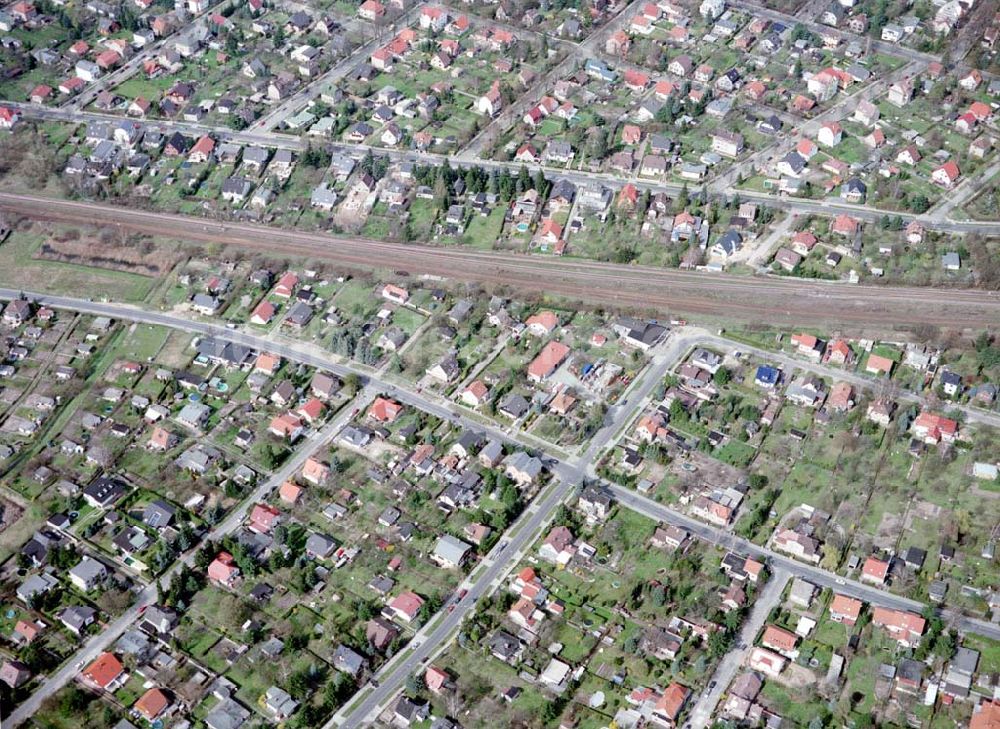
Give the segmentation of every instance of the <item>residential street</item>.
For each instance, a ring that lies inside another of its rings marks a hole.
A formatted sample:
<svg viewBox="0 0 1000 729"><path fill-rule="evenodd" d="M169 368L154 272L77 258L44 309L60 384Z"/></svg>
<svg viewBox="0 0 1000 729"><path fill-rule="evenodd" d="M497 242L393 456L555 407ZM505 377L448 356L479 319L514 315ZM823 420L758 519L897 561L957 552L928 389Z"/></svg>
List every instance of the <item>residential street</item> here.
<svg viewBox="0 0 1000 729"><path fill-rule="evenodd" d="M571 495L585 477L596 478L593 467L596 458L636 413L638 406L692 345L731 343L698 330L678 330L654 354L653 362L632 385L606 426L599 431L583 456L565 461L549 455L555 483L525 511L467 582L469 593L452 611L432 620L396 660L386 665L376 677L378 688L371 684L360 692L361 702L348 704L326 726L360 726L364 719L380 711L402 686L409 674L443 647L478 600L517 563L520 554L540 536L560 503ZM382 382L350 366L337 364L298 345L286 345L173 315L147 311L134 307L62 297L30 294L36 301L51 306L170 327L235 342L266 351L343 376L358 374L366 384L359 399L364 404L378 392L470 429L513 444L531 447L499 428L469 421L450 405L398 385ZM610 482L604 482L619 503L661 523L679 526L701 539L724 548L765 560L776 575L804 577L814 584L881 606L920 613L925 605L794 560L695 519ZM8 721L13 727L24 721L42 701L74 677L84 662L91 660L134 622L141 606L155 598L155 589L150 585L133 608L106 631L95 637L80 654L55 674ZM313 448L303 448L212 532L216 536L233 531L245 517L246 509L300 468ZM961 629L1000 640L1000 626L942 611L942 615L954 620ZM326 427L316 441L322 444L334 436L350 418L354 407L349 405ZM21 292L0 288L0 298L16 298ZM823 369L819 366L794 360L795 367ZM162 579L169 579L177 566Z"/></svg>
<svg viewBox="0 0 1000 729"><path fill-rule="evenodd" d="M709 688L702 693L691 714L689 721L692 729L703 729L709 725L721 698L741 667L750 647L763 627L772 609L780 604L783 592L791 577L790 573L783 569L777 569L755 598L751 612L743 624L738 637L730 651L722 658L709 683Z"/></svg>
<svg viewBox="0 0 1000 729"><path fill-rule="evenodd" d="M13 727L19 726L37 712L43 702L72 680L88 664L115 643L122 634L136 623L145 608L155 603L157 595L157 582L166 587L184 563L191 566L199 547L195 546L157 581L147 585L137 597L133 605L120 617L91 638L75 656L44 681L41 686L6 719L6 725ZM209 533L207 540L216 541L233 532L245 521L248 510L277 488L299 470L316 448L328 443L350 418L354 407L362 407L374 397L374 389L366 388L359 393L353 403L347 404L335 418L313 437L309 445L298 449L281 468L259 484L253 493L249 496Z"/></svg>

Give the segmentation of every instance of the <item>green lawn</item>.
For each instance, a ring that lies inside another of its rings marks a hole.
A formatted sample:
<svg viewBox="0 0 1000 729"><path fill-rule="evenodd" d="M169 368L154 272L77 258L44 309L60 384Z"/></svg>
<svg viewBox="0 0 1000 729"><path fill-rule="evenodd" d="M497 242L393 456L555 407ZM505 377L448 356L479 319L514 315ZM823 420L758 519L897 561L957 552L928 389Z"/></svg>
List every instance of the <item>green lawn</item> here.
<svg viewBox="0 0 1000 729"><path fill-rule="evenodd" d="M29 290L39 290L49 293L81 296L106 297L113 300L134 303L143 301L149 293L156 279L131 273L63 262L35 259L34 255L47 236L43 231L14 232L0 247L0 286Z"/></svg>

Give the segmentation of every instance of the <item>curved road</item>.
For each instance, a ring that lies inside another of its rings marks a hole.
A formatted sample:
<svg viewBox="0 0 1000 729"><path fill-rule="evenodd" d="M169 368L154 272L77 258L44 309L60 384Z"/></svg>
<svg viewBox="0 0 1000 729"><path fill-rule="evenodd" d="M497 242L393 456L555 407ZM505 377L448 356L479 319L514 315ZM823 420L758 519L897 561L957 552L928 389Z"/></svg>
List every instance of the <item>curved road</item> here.
<svg viewBox="0 0 1000 729"><path fill-rule="evenodd" d="M523 291L542 292L608 306L687 314L725 317L729 320L851 325L861 329L926 324L987 329L1000 322L1000 296L996 292L962 289L869 286L776 277L744 277L550 257L476 251L461 247L438 248L319 233L300 232L246 223L234 223L105 205L0 192L0 209L38 219L73 224L115 225L149 234L230 245L266 253L322 259L353 267L404 269L412 273L439 275L463 281L510 286Z"/></svg>

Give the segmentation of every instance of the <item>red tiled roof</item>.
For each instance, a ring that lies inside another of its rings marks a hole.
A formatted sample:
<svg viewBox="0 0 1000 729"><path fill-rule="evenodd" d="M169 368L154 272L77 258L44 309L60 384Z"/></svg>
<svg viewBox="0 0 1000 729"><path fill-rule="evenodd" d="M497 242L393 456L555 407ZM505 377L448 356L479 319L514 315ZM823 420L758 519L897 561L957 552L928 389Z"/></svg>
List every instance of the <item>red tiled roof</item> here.
<svg viewBox="0 0 1000 729"><path fill-rule="evenodd" d="M84 669L83 674L84 678L100 688L104 689L122 674L124 670L122 663L117 659L115 655L109 652L104 652L94 661Z"/></svg>

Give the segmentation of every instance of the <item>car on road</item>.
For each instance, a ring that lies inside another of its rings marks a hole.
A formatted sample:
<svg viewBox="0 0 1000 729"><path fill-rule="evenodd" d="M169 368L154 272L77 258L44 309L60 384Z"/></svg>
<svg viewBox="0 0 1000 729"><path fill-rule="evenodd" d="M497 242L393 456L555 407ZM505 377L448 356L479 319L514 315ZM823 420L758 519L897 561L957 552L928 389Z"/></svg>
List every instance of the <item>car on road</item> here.
<svg viewBox="0 0 1000 729"><path fill-rule="evenodd" d="M845 580L842 578L838 578L834 581L839 585L842 585L846 584Z"/></svg>
<svg viewBox="0 0 1000 729"><path fill-rule="evenodd" d="M499 553L503 552L508 545L508 541L505 541L501 542L498 548L498 553Z"/></svg>
<svg viewBox="0 0 1000 729"><path fill-rule="evenodd" d="M456 602L460 602L468 593L468 589L464 588L460 590L456 599Z"/></svg>

